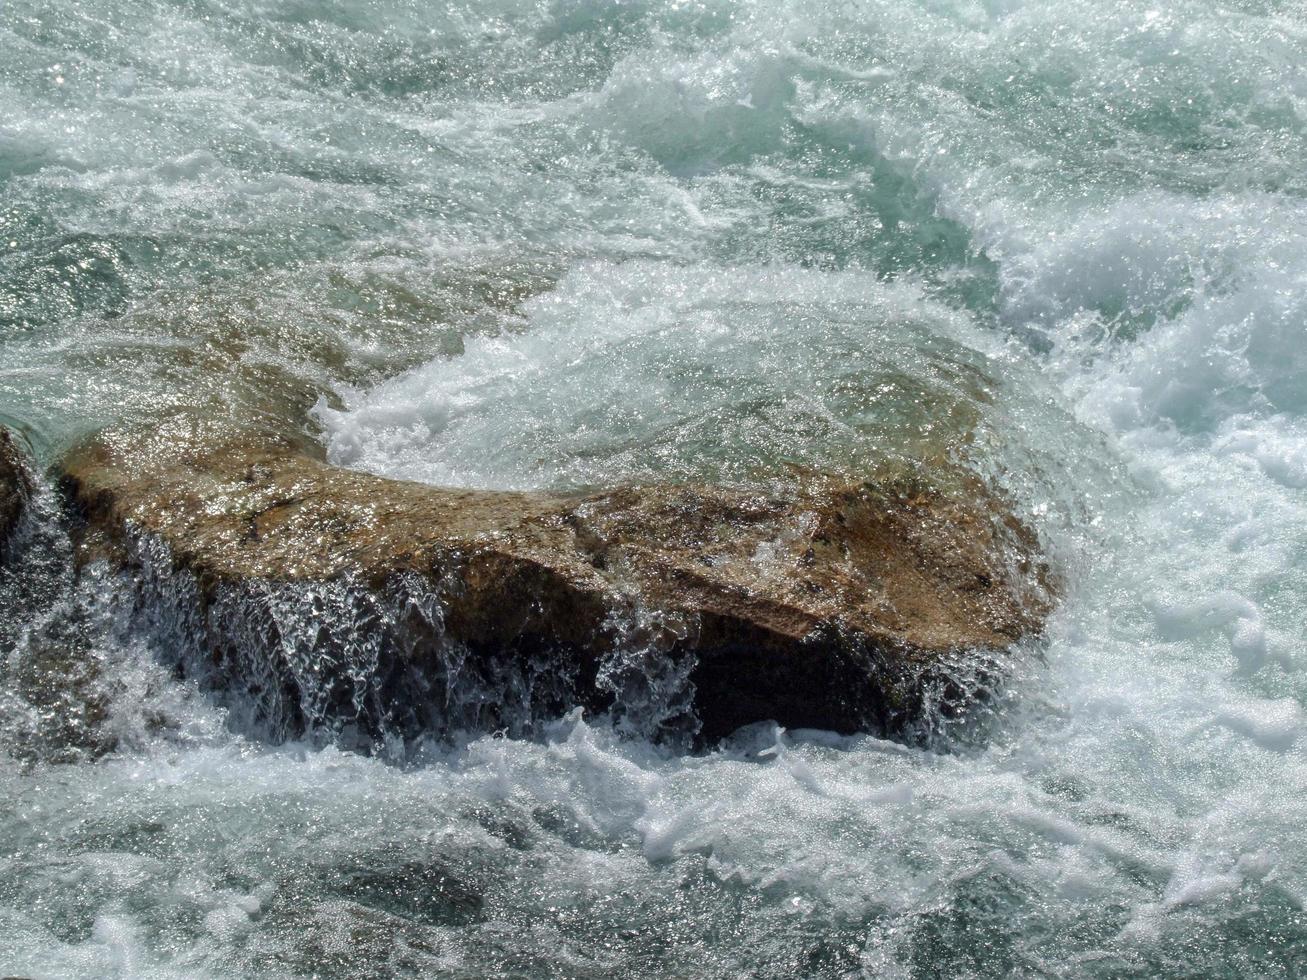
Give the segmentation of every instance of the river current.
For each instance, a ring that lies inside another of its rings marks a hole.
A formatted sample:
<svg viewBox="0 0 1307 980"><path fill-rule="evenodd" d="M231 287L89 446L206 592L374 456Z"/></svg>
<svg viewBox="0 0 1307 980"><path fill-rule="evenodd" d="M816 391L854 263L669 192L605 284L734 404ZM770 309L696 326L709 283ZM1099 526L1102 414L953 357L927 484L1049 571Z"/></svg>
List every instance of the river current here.
<svg viewBox="0 0 1307 980"><path fill-rule="evenodd" d="M41 465L106 423L153 424L178 412L228 413L321 438L335 463L401 478L492 489L586 487L657 478L747 482L782 464L852 471L886 460L962 460L1008 491L1055 563L1068 593L1041 641L1014 652L1009 680L968 723L908 743L759 725L699 754L572 711L529 739L477 731L387 757L316 742L269 745L160 665L155 638L117 629L109 578L71 585L49 495L28 521L24 570L0 585L0 974L33 977L1299 977L1307 974L1307 6L1298 1L936 0L442 0L0 0L0 422L19 431ZM92 663L101 756L76 735L79 662ZM31 651L71 650L55 677Z"/></svg>

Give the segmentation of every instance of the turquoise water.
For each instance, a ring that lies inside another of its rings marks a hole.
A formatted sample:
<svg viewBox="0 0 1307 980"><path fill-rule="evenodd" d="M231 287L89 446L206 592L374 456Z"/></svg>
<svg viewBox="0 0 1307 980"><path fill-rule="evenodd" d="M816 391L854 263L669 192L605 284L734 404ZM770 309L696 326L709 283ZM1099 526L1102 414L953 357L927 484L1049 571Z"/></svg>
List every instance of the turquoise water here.
<svg viewBox="0 0 1307 980"><path fill-rule="evenodd" d="M541 2L537 3L17 2L0 3L0 419L24 432L43 462L97 427L198 411L309 433L341 464L407 478L479 487L583 486L660 477L748 482L790 463L856 471L887 461L962 460L1008 488L1069 583L1045 643L1015 653L1012 680L973 730L914 745L761 726L702 756L618 735L610 719L565 716L532 741L475 732L394 763L326 747L264 744L164 668L164 638L124 629L109 580L71 593L54 561L0 595L0 972L28 976L1297 977L1307 969L1307 146L1307 8L1302 3L936 2ZM57 695L92 688L115 750L96 761L80 749ZM20 587L54 597L29 609Z"/></svg>

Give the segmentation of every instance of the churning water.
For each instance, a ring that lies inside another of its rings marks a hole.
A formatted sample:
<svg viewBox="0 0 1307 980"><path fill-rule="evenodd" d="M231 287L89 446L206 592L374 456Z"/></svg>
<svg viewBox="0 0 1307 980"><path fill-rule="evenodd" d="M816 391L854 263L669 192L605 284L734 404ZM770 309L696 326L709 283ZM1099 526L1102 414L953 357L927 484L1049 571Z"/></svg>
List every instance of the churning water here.
<svg viewBox="0 0 1307 980"><path fill-rule="evenodd" d="M477 733L391 761L317 745L270 745L241 735L222 709L159 667L152 639L118 626L109 580L72 587L47 499L26 529L28 560L0 584L0 972L37 977L426 976L612 977L1304 976L1307 970L1307 6L1298 0L861 0L824 4L789 0L0 0L0 421L22 430L43 463L88 430L192 409L316 432L343 465L432 482L495 487L585 486L661 476L746 482L786 462L854 471L882 459L963 459L1009 489L1061 568L1069 591L1041 649L1028 651L978 734L914 745L761 726L702 756L619 735L610 720L567 715L534 740Z"/></svg>

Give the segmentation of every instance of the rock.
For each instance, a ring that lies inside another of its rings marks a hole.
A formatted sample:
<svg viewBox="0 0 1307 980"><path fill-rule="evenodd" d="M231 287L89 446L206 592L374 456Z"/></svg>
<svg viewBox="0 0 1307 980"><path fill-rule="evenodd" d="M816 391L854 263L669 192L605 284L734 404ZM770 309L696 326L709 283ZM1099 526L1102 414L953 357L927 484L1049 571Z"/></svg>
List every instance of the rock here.
<svg viewBox="0 0 1307 980"><path fill-rule="evenodd" d="M74 590L72 550L58 514L36 499L32 466L11 434L0 429L0 570L0 753L24 762L73 762L110 752L114 739L107 726L108 706L88 621L94 618ZM15 535L15 529L30 511L23 533Z"/></svg>
<svg viewBox="0 0 1307 980"><path fill-rule="evenodd" d="M4 554L7 545L24 511L32 491L31 478L24 457L12 435L0 426L0 558Z"/></svg>
<svg viewBox="0 0 1307 980"><path fill-rule="evenodd" d="M873 485L797 471L765 487L639 486L578 495L449 489L390 480L330 466L303 446L279 439L223 435L182 423L163 434L105 433L63 462L63 485L86 519L80 546L83 562L98 557L137 572L141 587L174 610L158 619L182 625L193 652L188 669L206 672L210 686L252 693L281 736L333 720L369 737L456 725L511 726L520 712L544 716L576 705L633 714L639 702L671 719L676 691L709 739L765 717L791 727L894 731L914 722L950 658L964 650L1000 651L1041 628L1054 592L1033 535L973 478L947 491L907 478Z"/></svg>

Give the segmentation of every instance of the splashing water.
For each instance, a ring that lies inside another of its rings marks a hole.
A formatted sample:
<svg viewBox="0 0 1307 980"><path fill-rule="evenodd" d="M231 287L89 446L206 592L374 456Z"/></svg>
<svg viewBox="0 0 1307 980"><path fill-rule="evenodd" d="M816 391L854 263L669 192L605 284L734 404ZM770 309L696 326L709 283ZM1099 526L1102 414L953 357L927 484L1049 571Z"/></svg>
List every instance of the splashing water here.
<svg viewBox="0 0 1307 980"><path fill-rule="evenodd" d="M185 583L144 573L123 595L106 572L72 583L52 499L37 504L0 600L0 974L63 976L1297 977L1307 970L1307 649L1307 12L1299 2L870 0L827 6L772 0L346 1L3 2L0 18L0 420L26 432L43 464L77 436L115 420L149 422L187 408L322 434L336 462L391 475L472 486L567 487L656 478L749 482L783 464L856 471L888 461L963 460L1010 490L1061 566L1069 591L1042 650L1022 653L976 734L948 727L920 746L759 724L696 756L630 734L681 725L686 665L666 664L635 607L626 643L604 670L623 707L605 720L560 710L535 737L485 730L505 715L460 702L470 734L391 761L308 740L272 747L239 717L258 697L214 698L186 660ZM262 719L289 676L346 719L370 697L369 622L439 613L428 596L396 593L374 609L332 592L232 597L226 628L282 637ZM492 677L481 688L503 701L536 696L532 678ZM358 659L326 666L332 634L352 630Z"/></svg>

